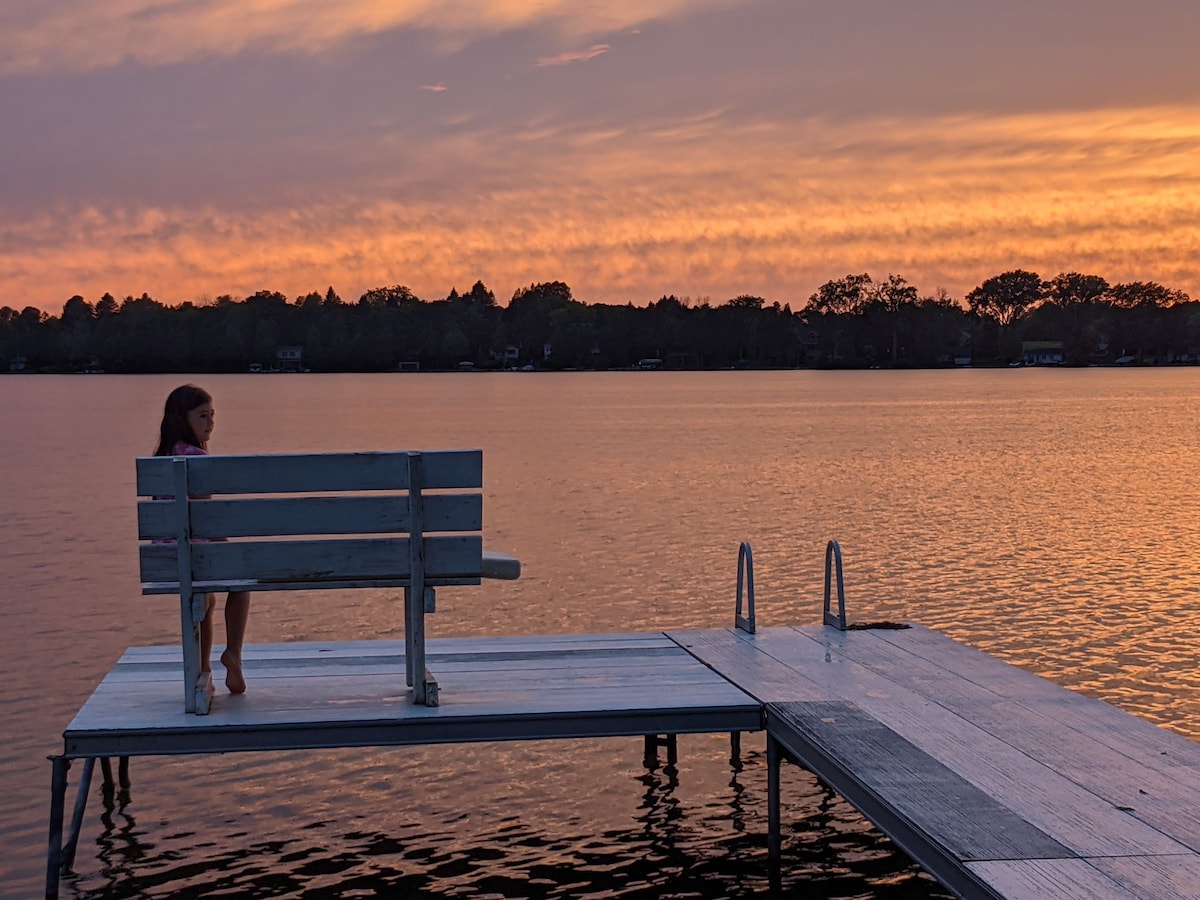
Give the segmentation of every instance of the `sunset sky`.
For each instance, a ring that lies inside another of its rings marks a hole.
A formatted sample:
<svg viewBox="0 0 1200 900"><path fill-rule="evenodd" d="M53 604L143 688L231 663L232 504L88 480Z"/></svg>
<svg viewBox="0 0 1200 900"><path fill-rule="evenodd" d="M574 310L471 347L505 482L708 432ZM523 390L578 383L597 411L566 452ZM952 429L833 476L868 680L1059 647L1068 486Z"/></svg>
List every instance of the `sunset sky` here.
<svg viewBox="0 0 1200 900"><path fill-rule="evenodd" d="M720 303L745 292L800 307L822 282L854 272L903 275L926 295L944 287L956 298L1003 270L1082 271L1117 281L1154 280L1200 298L1200 7L1198 0L967 0L159 0L3 0L0 20L0 305L58 310L70 295L149 295L168 303L269 289L294 296L332 286L348 301L372 287L402 283L427 300L482 280L502 302L531 282L562 280L584 301L645 304L667 293Z"/></svg>

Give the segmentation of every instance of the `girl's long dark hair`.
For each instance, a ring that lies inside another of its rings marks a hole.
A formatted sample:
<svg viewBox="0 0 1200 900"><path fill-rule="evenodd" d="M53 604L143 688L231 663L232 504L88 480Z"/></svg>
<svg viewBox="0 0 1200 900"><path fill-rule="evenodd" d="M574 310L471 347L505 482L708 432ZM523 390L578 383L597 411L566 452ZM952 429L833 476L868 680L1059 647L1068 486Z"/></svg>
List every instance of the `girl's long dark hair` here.
<svg viewBox="0 0 1200 900"><path fill-rule="evenodd" d="M211 403L211 396L204 390L194 385L186 384L173 390L167 397L160 429L159 441L154 456L170 456L176 443L182 441L197 447L201 447L201 443L188 423L188 414L198 407L206 403Z"/></svg>

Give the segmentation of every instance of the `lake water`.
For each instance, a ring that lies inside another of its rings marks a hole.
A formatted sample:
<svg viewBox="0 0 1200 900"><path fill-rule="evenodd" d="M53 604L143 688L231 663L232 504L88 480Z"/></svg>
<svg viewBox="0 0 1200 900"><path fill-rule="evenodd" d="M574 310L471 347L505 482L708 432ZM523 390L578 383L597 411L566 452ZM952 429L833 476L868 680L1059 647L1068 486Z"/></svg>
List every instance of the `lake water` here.
<svg viewBox="0 0 1200 900"><path fill-rule="evenodd" d="M921 371L198 376L218 408L214 453L482 447L485 453L485 542L524 561L521 581L442 591L431 636L569 633L728 626L732 620L738 543L753 542L760 625L818 623L825 542L836 537L843 547L850 618L914 620L1194 738L1200 735L1200 603L1197 439L1200 369ZM67 897L568 897L752 896L766 891L764 746L761 736L745 736L741 769L729 765L727 735L681 737L678 767L645 769L640 739L133 759L133 790L108 809L93 795ZM13 376L0 378L0 709L0 897L34 897L42 886L50 773L46 755L61 750L61 730L126 647L177 641L177 606L168 598L140 597L136 570L133 457L152 451L163 400L180 376ZM851 809L794 766L784 767L784 895L811 897L931 897L943 894ZM400 636L394 595L365 593L261 596L252 610L250 642Z"/></svg>

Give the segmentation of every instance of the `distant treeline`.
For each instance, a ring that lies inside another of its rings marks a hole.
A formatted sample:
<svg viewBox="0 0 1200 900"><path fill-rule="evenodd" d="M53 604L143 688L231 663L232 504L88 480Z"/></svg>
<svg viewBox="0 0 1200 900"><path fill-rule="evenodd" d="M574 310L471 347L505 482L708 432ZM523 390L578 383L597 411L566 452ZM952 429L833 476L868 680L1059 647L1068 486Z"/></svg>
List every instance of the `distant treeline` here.
<svg viewBox="0 0 1200 900"><path fill-rule="evenodd" d="M376 287L353 302L344 302L332 288L290 299L278 292L262 291L244 299L222 296L210 303L167 306L146 295L118 300L107 293L93 303L80 296L70 297L57 318L34 308L0 307L0 366L9 371L232 372L288 366L327 372L519 367L596 369L660 364L665 368L779 367L929 367L958 364L998 365L1021 360L1024 342L1052 342L1067 366L1118 361L1156 363L1195 360L1200 343L1200 303L1155 282L1110 283L1098 276L1067 272L1045 281L1033 272L1013 270L988 279L959 301L942 292L924 297L901 276L850 275L823 284L800 310L745 294L718 305L668 295L646 306L578 302L563 281L540 283L518 290L504 308L481 281L465 293L425 302L404 286Z"/></svg>

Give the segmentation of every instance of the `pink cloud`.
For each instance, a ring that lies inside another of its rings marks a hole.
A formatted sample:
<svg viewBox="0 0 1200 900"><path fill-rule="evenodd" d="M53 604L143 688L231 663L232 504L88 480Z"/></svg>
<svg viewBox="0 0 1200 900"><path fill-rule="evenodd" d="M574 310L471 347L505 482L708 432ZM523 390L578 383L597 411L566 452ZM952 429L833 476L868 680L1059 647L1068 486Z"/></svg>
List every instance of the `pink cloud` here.
<svg viewBox="0 0 1200 900"><path fill-rule="evenodd" d="M425 85L421 85L421 90L437 93L444 92L448 89L447 88L444 83L440 83Z"/></svg>
<svg viewBox="0 0 1200 900"><path fill-rule="evenodd" d="M595 44L585 50L567 51L556 56L540 58L537 63L538 67L570 65L569 64L591 60L607 53L612 48L607 44Z"/></svg>

